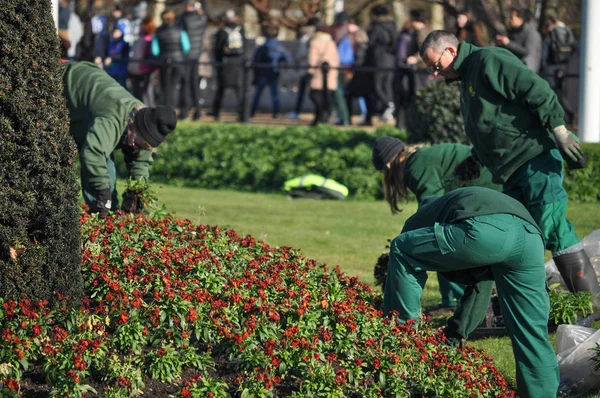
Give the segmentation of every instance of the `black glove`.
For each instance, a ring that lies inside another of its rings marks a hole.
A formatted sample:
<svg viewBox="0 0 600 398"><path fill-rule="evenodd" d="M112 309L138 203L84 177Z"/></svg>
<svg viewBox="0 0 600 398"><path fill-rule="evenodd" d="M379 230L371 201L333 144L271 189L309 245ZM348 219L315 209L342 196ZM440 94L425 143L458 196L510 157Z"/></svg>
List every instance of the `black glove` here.
<svg viewBox="0 0 600 398"><path fill-rule="evenodd" d="M90 209L90 213L98 213L99 218L104 218L108 216L108 212L111 208L112 204L112 192L110 188L109 188L98 191L97 193L95 202L91 204Z"/></svg>
<svg viewBox="0 0 600 398"><path fill-rule="evenodd" d="M469 156L455 168L454 174L456 175L459 180L466 182L474 180L480 177L482 165L476 160L471 156Z"/></svg>
<svg viewBox="0 0 600 398"><path fill-rule="evenodd" d="M140 213L143 209L143 203L141 199L138 194L132 191L128 190L123 193L123 201L121 206L121 210L128 213Z"/></svg>
<svg viewBox="0 0 600 398"><path fill-rule="evenodd" d="M571 158L572 157L565 155L564 151L560 150L562 156L565 161L566 164L568 169L571 170L582 169L586 167L588 158L588 154L584 152L581 158L576 161Z"/></svg>
<svg viewBox="0 0 600 398"><path fill-rule="evenodd" d="M489 267L477 267L479 268L464 269L453 271L443 272L439 272L440 276L441 275L449 281L469 286L475 285L479 282L487 280L493 280L493 275Z"/></svg>
<svg viewBox="0 0 600 398"><path fill-rule="evenodd" d="M453 347L463 349L467 348L466 347L466 340L451 330L446 326L441 332L445 335L446 339L445 343L450 346Z"/></svg>

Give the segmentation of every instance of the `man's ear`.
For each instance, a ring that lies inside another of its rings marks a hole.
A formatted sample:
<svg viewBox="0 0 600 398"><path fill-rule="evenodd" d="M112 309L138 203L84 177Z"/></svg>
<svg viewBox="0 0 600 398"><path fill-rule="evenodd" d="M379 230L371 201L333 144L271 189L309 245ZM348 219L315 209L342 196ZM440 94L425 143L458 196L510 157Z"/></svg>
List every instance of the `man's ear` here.
<svg viewBox="0 0 600 398"><path fill-rule="evenodd" d="M453 47L448 47L447 50L454 58L457 54L457 49Z"/></svg>

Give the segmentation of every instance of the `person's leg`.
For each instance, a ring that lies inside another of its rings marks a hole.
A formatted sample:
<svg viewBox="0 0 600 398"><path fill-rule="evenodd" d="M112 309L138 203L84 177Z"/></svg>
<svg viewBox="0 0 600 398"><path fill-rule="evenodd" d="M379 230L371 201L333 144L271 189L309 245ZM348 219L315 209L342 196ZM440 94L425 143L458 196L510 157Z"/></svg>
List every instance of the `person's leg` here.
<svg viewBox="0 0 600 398"><path fill-rule="evenodd" d="M552 252L555 263L568 288L572 291L590 291L596 295L600 290L594 269L572 225L566 217L567 199L567 194L563 187L563 161L558 149L552 149L527 162L511 175L505 187L509 187L505 193L520 201L526 206L533 218L541 229L546 242L546 248Z"/></svg>
<svg viewBox="0 0 600 398"><path fill-rule="evenodd" d="M187 97L181 95L182 91L187 91L189 87L188 75L187 75L185 67L182 65L178 65L173 68L172 106L176 107L179 106L182 111L185 111L185 113L181 112L180 117L184 117L187 118L187 114L189 111L189 105ZM185 102L181 103L178 99L185 99Z"/></svg>
<svg viewBox="0 0 600 398"><path fill-rule="evenodd" d="M544 252L543 242L536 228L527 222L514 217L516 222L522 222L514 243L513 249L505 262L491 266L497 288L500 306L504 321L510 336L516 361L517 390L519 397L556 397L559 381L558 366L552 345L548 342L548 331L547 327L550 306L545 281Z"/></svg>
<svg viewBox="0 0 600 398"><path fill-rule="evenodd" d="M250 116L250 117L254 117L255 114L259 103L262 92L265 87L267 83L267 79L262 75L258 77L256 86L251 107Z"/></svg>
<svg viewBox="0 0 600 398"><path fill-rule="evenodd" d="M499 215L490 219L471 218L456 224L436 224L432 227L423 228L403 233L393 240L390 249L390 258L384 298L384 313L394 310L399 311L401 321L416 317L420 309L420 298L409 296L406 289L413 290L422 285L426 279L426 271L448 272L459 270L479 269L503 261L509 253L513 231ZM481 295L487 300L483 306L477 304L477 308L483 307L483 314L476 311L462 312L465 317L460 323L472 324L484 318L490 296ZM397 270L408 267L407 276ZM406 283L407 288L400 285Z"/></svg>
<svg viewBox="0 0 600 398"><path fill-rule="evenodd" d="M305 74L300 78L299 82L299 86L297 96L297 100L295 106L295 112L298 116L301 112L303 100L307 85L309 81L309 75Z"/></svg>
<svg viewBox="0 0 600 398"><path fill-rule="evenodd" d="M143 102L142 92L142 81L143 83L142 76L144 75L130 75L131 82L132 86L132 95L138 99L139 100Z"/></svg>
<svg viewBox="0 0 600 398"><path fill-rule="evenodd" d="M168 67L164 66L162 66L159 71L160 92L161 94L161 105L168 105L168 99L169 101L168 95L169 91L168 88L170 84L169 80L168 82L169 76L168 71Z"/></svg>
<svg viewBox="0 0 600 398"><path fill-rule="evenodd" d="M309 94L310 98L314 105L315 111L315 115L313 120L312 125L316 125L321 122L320 121L322 117L322 111L323 113L322 104L322 90L315 90L311 89Z"/></svg>
<svg viewBox="0 0 600 398"><path fill-rule="evenodd" d="M222 74L218 72L217 77L217 87L214 98L213 103L213 115L216 121L219 119L220 110L223 96L225 88L225 83Z"/></svg>
<svg viewBox="0 0 600 398"><path fill-rule="evenodd" d="M344 76L341 72L338 75L338 82L337 89L333 93L333 106L339 118L339 122L342 124L348 124L349 115L344 96Z"/></svg>
<svg viewBox="0 0 600 398"><path fill-rule="evenodd" d="M200 84L198 70L198 64L194 63L188 67L188 81L189 79L188 87L190 87L190 93L191 107L195 108L195 112L193 117L194 121L200 119Z"/></svg>
<svg viewBox="0 0 600 398"><path fill-rule="evenodd" d="M269 82L271 98L272 98L273 106L272 113L274 119L278 116L280 107L279 96L279 87L277 77Z"/></svg>
<svg viewBox="0 0 600 398"><path fill-rule="evenodd" d="M471 285L466 287L463 294L458 302L454 314L447 320L446 338L455 340L451 344L458 344L461 339L468 339L473 332L483 321L487 315L487 311L491 298L494 285L494 280L485 280L479 282L475 285Z"/></svg>
<svg viewBox="0 0 600 398"><path fill-rule="evenodd" d="M457 283L452 282L448 280L438 273L437 277L439 285L439 290L442 298L441 303L441 307L455 307L462 296L464 294L465 286Z"/></svg>
<svg viewBox="0 0 600 398"><path fill-rule="evenodd" d="M190 108L192 103L192 98L191 100L192 92L191 94L192 89L189 77L191 73L191 69L192 65L185 64L181 68L182 74L181 85L181 89L179 93L180 103L180 110L179 119L186 119L189 113ZM182 77L185 76L185 79Z"/></svg>

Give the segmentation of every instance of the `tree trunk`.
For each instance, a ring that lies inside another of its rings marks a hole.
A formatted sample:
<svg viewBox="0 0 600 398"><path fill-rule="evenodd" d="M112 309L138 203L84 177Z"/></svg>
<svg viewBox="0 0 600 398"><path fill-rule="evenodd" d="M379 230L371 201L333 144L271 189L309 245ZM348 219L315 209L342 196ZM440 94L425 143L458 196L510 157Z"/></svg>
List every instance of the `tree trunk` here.
<svg viewBox="0 0 600 398"><path fill-rule="evenodd" d="M59 56L59 44L51 10L51 2L47 0L0 0L0 30L3 34L0 50L0 139L0 258L0 297L18 299L23 296L33 299L45 298L52 302L55 291L76 301L84 290L80 267L80 210L77 204L79 190L74 165L76 150L68 131L68 115L62 94L62 69Z"/></svg>

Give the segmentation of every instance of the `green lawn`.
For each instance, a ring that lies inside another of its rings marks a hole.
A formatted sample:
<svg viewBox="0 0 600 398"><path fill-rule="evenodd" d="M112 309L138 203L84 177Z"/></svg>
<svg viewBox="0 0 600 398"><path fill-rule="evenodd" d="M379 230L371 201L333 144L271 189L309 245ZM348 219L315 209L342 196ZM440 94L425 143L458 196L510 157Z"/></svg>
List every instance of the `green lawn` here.
<svg viewBox="0 0 600 398"><path fill-rule="evenodd" d="M197 223L232 227L240 234L249 234L272 245L279 246L284 245L299 248L307 256L325 263L332 267L337 265L348 274L357 276L366 283L373 283L373 267L377 258L384 249L386 242L398 234L406 218L416 211L416 203L408 203L402 213L392 216L386 203L382 201L334 201L292 200L283 195L179 188L165 186L156 190L159 201L178 217L190 219ZM473 345L485 349L496 360L496 364L511 381L515 380L514 362L508 338L476 340ZM581 238L600 226L600 213L598 204L578 204L571 203L567 214ZM436 278L431 276L423 296L423 306L427 307L440 302Z"/></svg>

